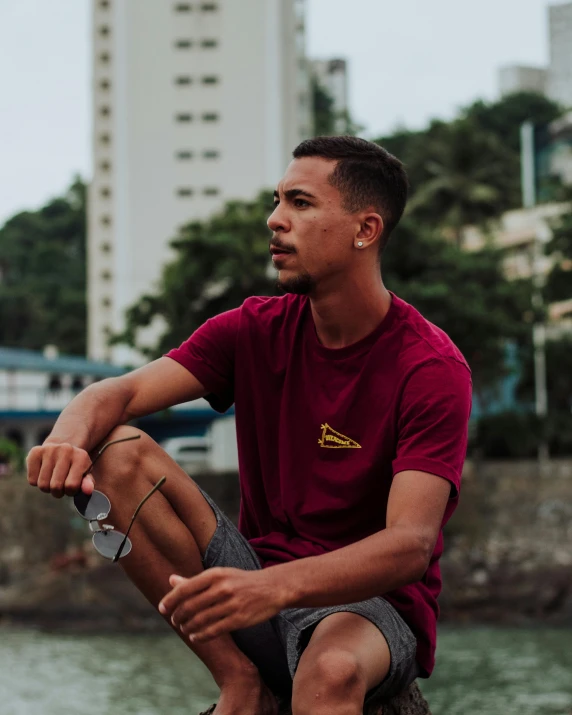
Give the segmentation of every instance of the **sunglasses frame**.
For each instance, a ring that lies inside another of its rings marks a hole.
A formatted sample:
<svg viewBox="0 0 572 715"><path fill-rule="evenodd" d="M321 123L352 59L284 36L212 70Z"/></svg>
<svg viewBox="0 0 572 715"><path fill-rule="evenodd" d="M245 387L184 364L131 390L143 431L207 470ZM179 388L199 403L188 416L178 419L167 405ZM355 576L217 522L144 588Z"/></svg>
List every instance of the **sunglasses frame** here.
<svg viewBox="0 0 572 715"><path fill-rule="evenodd" d="M112 531L117 534L123 537L123 539L117 550L116 555L110 558L114 564L123 556L127 556L132 549L132 543L128 537L129 533L138 514L145 503L166 481L166 477L164 475L142 500L137 507L132 517L125 535L120 532L115 530L114 526L106 524L99 524L101 520L106 519L111 511L111 503L108 497L102 492L96 490L90 495L86 495L80 492L74 496L74 505L77 512L84 520L88 521L90 530L93 533L92 542L99 554L105 558L109 559L110 557L103 555L96 545L95 540L97 533L104 533ZM77 504L76 499L81 495L83 498L88 497L88 504L93 494L99 494L105 498L109 506L106 513L98 514L95 519L91 519L83 514ZM105 444L99 451L86 471L82 474L82 479L89 474L97 461L106 449L113 444L140 439L140 434L128 437L114 440Z"/></svg>

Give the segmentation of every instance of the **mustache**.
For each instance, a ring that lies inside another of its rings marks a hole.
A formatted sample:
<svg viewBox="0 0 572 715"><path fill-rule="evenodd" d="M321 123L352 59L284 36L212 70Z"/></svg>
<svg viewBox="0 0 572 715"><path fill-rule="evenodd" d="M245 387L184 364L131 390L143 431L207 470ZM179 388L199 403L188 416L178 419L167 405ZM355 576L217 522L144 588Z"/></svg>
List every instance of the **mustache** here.
<svg viewBox="0 0 572 715"><path fill-rule="evenodd" d="M275 249L284 251L292 253L296 252L294 248L289 246L281 241L276 238L278 237L273 236L269 243L269 249L275 248Z"/></svg>

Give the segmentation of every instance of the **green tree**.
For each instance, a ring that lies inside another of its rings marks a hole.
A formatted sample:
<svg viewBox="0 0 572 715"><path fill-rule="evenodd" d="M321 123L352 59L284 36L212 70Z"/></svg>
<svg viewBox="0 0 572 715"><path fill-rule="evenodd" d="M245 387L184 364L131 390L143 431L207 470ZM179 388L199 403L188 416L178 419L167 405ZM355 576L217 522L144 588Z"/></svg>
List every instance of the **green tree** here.
<svg viewBox="0 0 572 715"><path fill-rule="evenodd" d="M444 226L455 237L459 237L459 226L468 223L486 223L491 217L500 216L504 211L521 206L520 170L520 127L524 121L543 124L555 119L562 111L558 105L540 95L532 93L518 93L492 103L478 101L461 111L460 116L450 122L433 120L426 129L418 131L400 129L376 141L404 162L409 176L412 190L411 208L418 212L418 218L434 226Z"/></svg>
<svg viewBox="0 0 572 715"><path fill-rule="evenodd" d="M518 92L509 95L493 103L487 103L480 99L462 111L462 115L471 121L483 131L495 135L514 155L519 156L520 152L520 126L526 121L530 121L536 124L545 124L552 121L561 115L564 110L558 104L540 94L531 92Z"/></svg>
<svg viewBox="0 0 572 715"><path fill-rule="evenodd" d="M526 285L503 280L500 255L492 249L470 255L443 241L437 234L417 225L409 217L398 228L383 258L383 275L388 287L420 310L423 315L443 329L452 337L471 364L477 384L484 386L496 383L503 373L505 339L520 336L522 314L530 304L530 294ZM137 343L138 331L160 316L167 326L156 347L146 352L149 357L155 357L181 342L210 317L238 306L250 295L272 295L276 293L275 276L269 268L267 218L271 210L271 194L265 191L255 202L232 202L218 215L207 221L189 224L171 244L177 253L174 261L165 267L157 294L145 296L128 311L128 329L114 340L142 349Z"/></svg>
<svg viewBox="0 0 572 715"><path fill-rule="evenodd" d="M250 295L272 295L276 291L274 274L269 272L269 231L265 222L272 210L272 193L265 190L254 202L229 202L220 213L203 222L193 222L184 227L170 245L176 250L176 259L164 267L158 293L146 295L127 311L127 326L125 332L112 338L114 343L125 343L140 350L150 358L156 357L184 340L210 317L239 306ZM157 345L150 350L138 345L138 330L149 325L157 317L163 318L167 326Z"/></svg>
<svg viewBox="0 0 572 715"><path fill-rule="evenodd" d="M329 93L323 86L316 77L312 77L311 82L311 90L313 121L313 136L321 136L332 135L336 133L336 114L334 110L334 100Z"/></svg>
<svg viewBox="0 0 572 715"><path fill-rule="evenodd" d="M555 259L554 265L547 277L546 284L544 288L544 301L549 303L571 299L572 295L572 202L571 209L564 213L555 223L552 228L552 238L546 246L546 253ZM568 190L568 200L571 192Z"/></svg>
<svg viewBox="0 0 572 715"><path fill-rule="evenodd" d="M542 428L549 443L551 454L572 454L572 336L564 334L560 337L547 340L545 347L547 401L548 411L545 423ZM525 404L534 405L535 396L534 347L529 343L526 350L521 351L522 361L522 371L518 389L518 396Z"/></svg>
<svg viewBox="0 0 572 715"><path fill-rule="evenodd" d="M13 216L0 230L0 345L40 350L45 344L54 344L64 353L85 355L86 337L86 258L85 254L86 236L86 188L81 179L76 178L65 196L53 199L37 211L26 211Z"/></svg>
<svg viewBox="0 0 572 715"><path fill-rule="evenodd" d="M461 350L472 369L475 389L479 391L495 386L507 371L505 364L507 340L525 342L529 329L521 320L530 305L531 286L529 281L506 281L503 275L502 254L491 247L473 254L463 251L453 244L443 241L437 232L415 222L411 217L407 217L398 226L383 257L382 272L388 288L413 305L428 319L446 332Z"/></svg>
<svg viewBox="0 0 572 715"><path fill-rule="evenodd" d="M501 213L506 208L504 199L505 167L510 160L506 150L493 134L478 131L469 120L460 120L451 124L444 135L434 140L431 145L431 156L425 163L426 178L411 198L409 209L420 221L439 226L454 239L457 245L461 245L463 227L472 224L482 224Z"/></svg>

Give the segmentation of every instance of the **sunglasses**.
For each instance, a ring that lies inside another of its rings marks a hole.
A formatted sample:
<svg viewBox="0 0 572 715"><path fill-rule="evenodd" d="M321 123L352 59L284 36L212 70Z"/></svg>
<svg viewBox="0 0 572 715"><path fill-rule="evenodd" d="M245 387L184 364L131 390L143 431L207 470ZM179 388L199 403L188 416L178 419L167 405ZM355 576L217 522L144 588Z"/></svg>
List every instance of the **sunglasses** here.
<svg viewBox="0 0 572 715"><path fill-rule="evenodd" d="M139 512L145 503L166 481L166 477L163 476L138 505L132 517L126 533L117 532L112 525L98 523L108 517L111 510L111 503L107 496L99 491L95 490L89 495L79 492L73 498L76 511L84 520L88 521L90 530L93 534L92 543L99 554L115 563L122 557L126 556L132 551L132 542L128 537L134 522ZM139 439L140 435L133 436L112 441L104 445L99 451L89 467L83 474L82 479L90 472L96 462L106 449L112 445L123 442Z"/></svg>

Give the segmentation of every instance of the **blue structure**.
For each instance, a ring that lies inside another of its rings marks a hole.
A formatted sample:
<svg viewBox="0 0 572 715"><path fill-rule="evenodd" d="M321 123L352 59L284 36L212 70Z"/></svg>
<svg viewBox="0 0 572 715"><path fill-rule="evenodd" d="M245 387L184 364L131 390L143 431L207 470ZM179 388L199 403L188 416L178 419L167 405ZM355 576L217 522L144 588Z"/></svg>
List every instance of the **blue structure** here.
<svg viewBox="0 0 572 715"><path fill-rule="evenodd" d="M44 440L49 433L62 410L82 389L99 380L124 374L126 370L120 367L73 356L59 355L54 348L47 348L42 352L14 348L0 347L0 437L8 437L27 451ZM213 421L220 416L203 399L135 420L132 424L142 429L159 442L171 437L182 436L203 436Z"/></svg>

